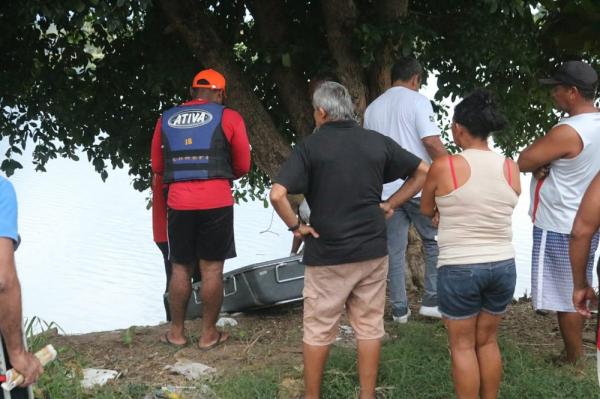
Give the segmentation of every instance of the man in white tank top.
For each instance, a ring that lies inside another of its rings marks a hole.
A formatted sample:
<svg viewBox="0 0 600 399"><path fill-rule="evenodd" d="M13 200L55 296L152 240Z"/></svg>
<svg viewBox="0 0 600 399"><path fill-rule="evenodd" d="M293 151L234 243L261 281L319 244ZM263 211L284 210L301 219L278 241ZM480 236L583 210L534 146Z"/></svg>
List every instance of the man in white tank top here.
<svg viewBox="0 0 600 399"><path fill-rule="evenodd" d="M534 173L531 186L531 202L530 213L534 226L534 241L532 257L532 298L534 308L556 311L568 361L574 362L582 355L582 338L583 318L575 310L572 303L573 283L568 249L569 237L575 216L585 190L600 169L600 111L593 106L599 76L590 65L580 61L569 61L561 65L552 78L539 80L541 84L552 86L551 94L556 108L568 114L544 136L539 138L521 153L518 162L521 171ZM587 278L591 284L594 254L599 241L596 234L588 258Z"/></svg>

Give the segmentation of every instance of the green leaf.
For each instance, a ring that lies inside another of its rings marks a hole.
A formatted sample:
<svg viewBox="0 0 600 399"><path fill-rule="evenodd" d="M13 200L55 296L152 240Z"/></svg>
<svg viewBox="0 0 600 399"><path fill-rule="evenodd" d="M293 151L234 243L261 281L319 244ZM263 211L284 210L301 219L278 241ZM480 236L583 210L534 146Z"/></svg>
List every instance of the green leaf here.
<svg viewBox="0 0 600 399"><path fill-rule="evenodd" d="M284 53L283 55L282 53L281 59L282 65L288 68L289 68L292 66L291 57L290 53Z"/></svg>
<svg viewBox="0 0 600 399"><path fill-rule="evenodd" d="M77 1L75 4L75 10L80 13L82 13L86 8L86 7L85 3L81 1Z"/></svg>
<svg viewBox="0 0 600 399"><path fill-rule="evenodd" d="M22 169L23 167L20 163L12 159L5 159L0 165L0 169L4 171L9 178L12 175L16 169Z"/></svg>

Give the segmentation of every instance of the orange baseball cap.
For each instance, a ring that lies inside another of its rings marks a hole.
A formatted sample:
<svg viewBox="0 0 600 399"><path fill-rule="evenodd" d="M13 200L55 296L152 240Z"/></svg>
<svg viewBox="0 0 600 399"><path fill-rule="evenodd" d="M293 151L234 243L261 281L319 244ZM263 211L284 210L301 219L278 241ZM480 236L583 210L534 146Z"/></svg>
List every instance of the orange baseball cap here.
<svg viewBox="0 0 600 399"><path fill-rule="evenodd" d="M223 75L216 71L212 69L207 69L199 72L194 78L192 84L192 88L207 88L215 90L221 90L225 91L226 87L226 81Z"/></svg>

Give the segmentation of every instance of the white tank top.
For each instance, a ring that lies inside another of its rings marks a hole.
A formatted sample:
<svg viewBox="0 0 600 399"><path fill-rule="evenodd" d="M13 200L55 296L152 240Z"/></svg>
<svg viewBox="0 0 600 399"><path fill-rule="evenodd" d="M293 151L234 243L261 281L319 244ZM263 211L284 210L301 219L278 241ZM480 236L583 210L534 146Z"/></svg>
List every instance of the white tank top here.
<svg viewBox="0 0 600 399"><path fill-rule="evenodd" d="M468 149L460 154L470 166L470 176L466 183L448 194L435 197L440 216L438 231L438 244L439 248L438 267L446 265L464 265L500 261L515 257L512 241L512 214L519 198L504 176L505 158L491 151ZM520 177L512 175L513 180Z"/></svg>
<svg viewBox="0 0 600 399"><path fill-rule="evenodd" d="M535 225L539 228L569 235L577 211L583 195L592 180L600 170L600 112L592 112L578 115L561 120L556 126L566 124L573 128L580 136L583 144L583 151L573 159L560 159L553 161L550 165L550 174L543 180L538 182L534 177L531 181L531 196L532 200L529 213Z"/></svg>

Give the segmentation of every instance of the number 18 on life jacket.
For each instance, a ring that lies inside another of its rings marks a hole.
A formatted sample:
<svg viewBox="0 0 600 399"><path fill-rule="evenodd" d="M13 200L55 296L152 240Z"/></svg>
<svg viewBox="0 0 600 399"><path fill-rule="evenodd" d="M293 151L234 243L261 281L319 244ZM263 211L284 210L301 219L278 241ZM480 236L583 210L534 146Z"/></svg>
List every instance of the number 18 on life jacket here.
<svg viewBox="0 0 600 399"><path fill-rule="evenodd" d="M162 115L162 142L165 165L164 176L164 183L170 183L180 181L214 179L222 178L233 179L230 145L223 132L221 122L225 107L219 104L211 103L197 105L183 105L171 108Z"/></svg>

